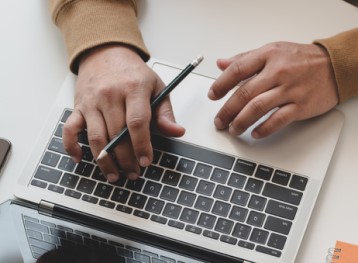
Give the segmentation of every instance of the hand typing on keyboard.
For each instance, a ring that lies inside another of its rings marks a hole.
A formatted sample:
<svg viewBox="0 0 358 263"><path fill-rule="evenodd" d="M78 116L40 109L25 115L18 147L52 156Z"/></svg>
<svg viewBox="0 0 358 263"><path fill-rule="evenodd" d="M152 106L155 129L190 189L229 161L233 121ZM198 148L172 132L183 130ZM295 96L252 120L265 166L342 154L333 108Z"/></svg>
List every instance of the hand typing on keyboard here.
<svg viewBox="0 0 358 263"><path fill-rule="evenodd" d="M140 173L140 168L149 166L153 158L153 152L150 140L150 122L153 114L153 119L160 131L169 136L182 136L185 129L175 123L169 97L152 113L150 107L150 99L165 86L157 75L149 68L138 54L128 47L116 45L106 45L90 51L81 58L76 87L74 111L68 119L63 129L63 142L65 149L76 163L80 162L83 155L82 149L78 143L78 134L87 127L88 139L92 153L95 159L111 138L112 139L126 124L129 130L130 139L126 140L115 148L114 157L129 179L136 179ZM103 173L110 182L116 182L119 178L118 166L111 157L107 156L98 163Z"/></svg>

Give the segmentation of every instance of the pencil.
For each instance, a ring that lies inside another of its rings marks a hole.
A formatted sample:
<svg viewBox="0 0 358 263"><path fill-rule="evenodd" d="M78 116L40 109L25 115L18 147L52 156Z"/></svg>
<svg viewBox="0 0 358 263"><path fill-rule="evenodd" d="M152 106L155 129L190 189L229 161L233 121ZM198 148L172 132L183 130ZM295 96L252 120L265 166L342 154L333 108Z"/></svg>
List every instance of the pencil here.
<svg viewBox="0 0 358 263"><path fill-rule="evenodd" d="M174 78L151 102L151 109L154 110L154 109L176 86L192 72L194 68L200 64L203 59L203 56L199 56L180 72L179 75ZM124 129L120 131L120 133L115 136L103 149L100 153L97 159L98 162L100 160L109 154L119 143L124 137L128 135L129 131L127 127L124 128Z"/></svg>

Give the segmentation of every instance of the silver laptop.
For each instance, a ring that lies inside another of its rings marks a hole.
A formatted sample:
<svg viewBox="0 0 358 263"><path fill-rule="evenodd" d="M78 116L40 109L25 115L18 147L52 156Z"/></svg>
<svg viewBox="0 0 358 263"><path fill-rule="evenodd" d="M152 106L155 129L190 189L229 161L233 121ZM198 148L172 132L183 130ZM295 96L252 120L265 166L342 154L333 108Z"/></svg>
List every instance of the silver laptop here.
<svg viewBox="0 0 358 263"><path fill-rule="evenodd" d="M148 251L150 245L158 255L160 250L171 254L159 259L165 262L294 262L301 241L340 134L344 119L341 112L334 110L322 116L293 124L269 138L258 140L251 139L250 130L236 138L223 131L216 130L213 124L214 116L225 100L214 102L207 99L207 91L213 81L210 77L192 73L170 94L177 121L186 128L186 135L180 139L166 138L156 134L151 135L155 157L152 165L144 170L137 181L121 180L115 184L108 183L101 174L90 153L85 132L79 136L85 157L78 165L73 163L62 147L62 127L73 107L75 77L70 74L65 81L38 141L34 145L33 152L15 189L16 197L23 202L36 205L39 211L50 217L64 218L71 214L71 220L80 223L95 222L96 231L113 230L111 235L116 236L121 232L130 234L124 237L135 244L138 249ZM167 84L180 72L180 68L153 59L150 64ZM39 244L31 238L32 243L23 250L31 257L39 257ZM66 241L61 241L48 248L58 248L66 245ZM125 262L147 262L132 258ZM50 239L40 242L51 244ZM27 224L21 224L24 229L28 229ZM149 262L157 262L151 258Z"/></svg>

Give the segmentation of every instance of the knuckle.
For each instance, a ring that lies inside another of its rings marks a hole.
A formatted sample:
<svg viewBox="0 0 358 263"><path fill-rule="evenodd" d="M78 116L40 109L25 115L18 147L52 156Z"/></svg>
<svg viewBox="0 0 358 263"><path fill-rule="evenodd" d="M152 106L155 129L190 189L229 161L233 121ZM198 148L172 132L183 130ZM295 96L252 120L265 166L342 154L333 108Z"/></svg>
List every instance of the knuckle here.
<svg viewBox="0 0 358 263"><path fill-rule="evenodd" d="M130 116L127 121L128 128L131 129L138 129L146 125L148 118L147 114L135 114L137 115Z"/></svg>
<svg viewBox="0 0 358 263"><path fill-rule="evenodd" d="M229 69L234 76L240 76L242 74L243 70L242 65L237 61L235 61L230 65Z"/></svg>
<svg viewBox="0 0 358 263"><path fill-rule="evenodd" d="M240 101L244 103L245 104L247 104L252 98L250 93L246 87L244 86L240 86L234 94L239 100Z"/></svg>
<svg viewBox="0 0 358 263"><path fill-rule="evenodd" d="M287 125L289 121L289 120L286 114L284 114L280 111L275 112L272 117L272 121L279 127L283 127Z"/></svg>
<svg viewBox="0 0 358 263"><path fill-rule="evenodd" d="M259 116L261 116L265 114L266 113L265 110L266 109L265 104L261 99L257 99L253 100L251 105L254 115Z"/></svg>
<svg viewBox="0 0 358 263"><path fill-rule="evenodd" d="M92 133L88 135L88 140L90 145L105 145L107 140L106 139L105 137L100 135L101 134L94 133Z"/></svg>
<svg viewBox="0 0 358 263"><path fill-rule="evenodd" d="M238 134L242 134L247 128L243 122L239 121L233 121L230 126L230 130L234 135Z"/></svg>

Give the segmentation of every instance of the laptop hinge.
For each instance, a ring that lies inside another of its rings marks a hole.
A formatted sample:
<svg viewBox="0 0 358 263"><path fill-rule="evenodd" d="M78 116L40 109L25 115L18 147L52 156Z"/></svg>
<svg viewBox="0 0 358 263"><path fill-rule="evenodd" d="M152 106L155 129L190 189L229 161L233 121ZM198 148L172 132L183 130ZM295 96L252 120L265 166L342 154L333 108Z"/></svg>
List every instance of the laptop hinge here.
<svg viewBox="0 0 358 263"><path fill-rule="evenodd" d="M41 200L39 204L39 208L38 212L41 214L49 216L52 216L54 206L55 206L54 204L47 201Z"/></svg>

